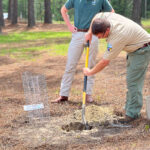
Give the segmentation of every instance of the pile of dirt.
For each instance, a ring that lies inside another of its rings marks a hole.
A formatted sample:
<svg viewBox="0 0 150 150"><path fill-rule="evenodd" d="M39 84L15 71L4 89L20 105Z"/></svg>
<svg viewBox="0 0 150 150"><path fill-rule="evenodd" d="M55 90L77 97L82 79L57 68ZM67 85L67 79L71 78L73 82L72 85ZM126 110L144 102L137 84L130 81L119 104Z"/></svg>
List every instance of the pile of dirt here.
<svg viewBox="0 0 150 150"><path fill-rule="evenodd" d="M89 105L91 106L87 106L86 109L85 115L86 119L89 123L96 122L100 123L98 124L103 124L107 122L113 122L113 121L116 117L117 116L113 114L113 109L109 107L100 106L94 105ZM79 120L81 121L82 119L82 110L79 110L75 111L73 115L74 119Z"/></svg>

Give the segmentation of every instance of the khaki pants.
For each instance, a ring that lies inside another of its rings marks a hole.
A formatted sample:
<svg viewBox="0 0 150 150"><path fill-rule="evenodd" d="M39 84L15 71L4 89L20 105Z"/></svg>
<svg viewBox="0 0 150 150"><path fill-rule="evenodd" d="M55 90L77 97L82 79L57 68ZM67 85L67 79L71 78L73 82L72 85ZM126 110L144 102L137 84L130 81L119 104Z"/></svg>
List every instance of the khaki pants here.
<svg viewBox="0 0 150 150"><path fill-rule="evenodd" d="M76 67L82 54L84 49L85 39L85 32L77 32L72 34L72 39L69 46L68 53L68 57L65 72L62 79L61 83L60 94L62 96L69 96L69 91L70 93L71 86L74 76L76 69ZM98 38L95 36L93 36L92 41L90 46L89 59L89 68L91 68L95 65L96 61L96 57L98 50ZM93 76L92 77L88 77L87 86L87 94L92 94L92 89L94 82L94 80Z"/></svg>
<svg viewBox="0 0 150 150"><path fill-rule="evenodd" d="M142 48L132 53L128 54L127 65L127 86L128 90L126 100L126 105L125 109L126 111L126 115L127 115L133 118L137 118L140 114L141 109L143 104L142 95L142 90L143 88L146 71L150 60L150 46L144 48Z"/></svg>

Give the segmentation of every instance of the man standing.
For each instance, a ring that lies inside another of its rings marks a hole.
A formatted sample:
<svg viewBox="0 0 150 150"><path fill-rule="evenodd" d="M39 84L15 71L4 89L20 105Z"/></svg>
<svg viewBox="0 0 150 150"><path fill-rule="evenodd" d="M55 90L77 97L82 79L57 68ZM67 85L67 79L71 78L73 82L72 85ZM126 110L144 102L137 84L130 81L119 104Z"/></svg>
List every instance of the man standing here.
<svg viewBox="0 0 150 150"><path fill-rule="evenodd" d="M62 16L64 20L67 25L70 32L72 32L72 39L69 46L68 53L68 57L65 72L62 79L61 84L60 93L60 97L52 102L56 103L63 102L68 100L69 94L71 87L77 64L82 54L84 48L85 42L85 34L88 30L92 19L95 15L97 13L103 11L114 11L108 0L67 0L67 1L63 7L62 5L61 12ZM92 68L95 64L96 57L98 50L98 38L95 36L93 36L90 46L89 61L89 67ZM92 87L94 83L93 75L92 77L89 77L87 82L86 101L88 102L92 102L93 100L91 96L92 92ZM67 13L70 9L74 8L74 25L71 24L68 14Z"/></svg>
<svg viewBox="0 0 150 150"><path fill-rule="evenodd" d="M100 13L96 15L92 21L90 29L87 34L86 36L86 40L89 40L91 38L92 34L96 35L99 38L107 38L108 47L102 58L97 65L93 68L92 69L84 68L83 71L85 75L90 76L95 74L100 71L107 66L112 59L116 58L119 53L123 50L127 52L128 53L127 58L127 86L128 90L126 98L126 104L125 108L126 114L125 118L119 120L120 123L128 123L136 119L140 116L140 112L142 107L142 90L144 82L145 75L150 59L150 34L147 33L143 28L133 21L118 14L112 13Z"/></svg>

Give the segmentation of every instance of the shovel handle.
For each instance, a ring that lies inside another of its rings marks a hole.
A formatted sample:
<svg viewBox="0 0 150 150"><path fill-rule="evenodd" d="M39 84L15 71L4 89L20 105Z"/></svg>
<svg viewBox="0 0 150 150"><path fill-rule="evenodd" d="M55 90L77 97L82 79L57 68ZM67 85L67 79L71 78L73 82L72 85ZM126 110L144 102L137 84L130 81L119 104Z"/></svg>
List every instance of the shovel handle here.
<svg viewBox="0 0 150 150"><path fill-rule="evenodd" d="M85 116L85 107L86 99L86 95L87 81L87 76L84 76L84 83L83 96L82 110L82 120L83 124L87 125L86 119ZM89 51L89 40L87 43L87 50L86 48L87 52L86 50L86 56L85 67L87 68L88 67L88 63Z"/></svg>
<svg viewBox="0 0 150 150"><path fill-rule="evenodd" d="M83 95L83 104L85 104L86 95L87 83L87 76L84 76L84 82ZM87 43L86 54L85 67L86 69L88 67L88 63L89 53L89 40Z"/></svg>
<svg viewBox="0 0 150 150"><path fill-rule="evenodd" d="M89 40L87 43L86 55L85 68L89 67L88 66L89 53Z"/></svg>
<svg viewBox="0 0 150 150"><path fill-rule="evenodd" d="M85 68L89 67L88 66L89 52L89 41L88 39L87 44L86 55ZM83 91L86 92L87 82L87 76L84 76L84 87Z"/></svg>
<svg viewBox="0 0 150 150"><path fill-rule="evenodd" d="M84 76L84 86L83 91L86 92L87 82L87 76Z"/></svg>

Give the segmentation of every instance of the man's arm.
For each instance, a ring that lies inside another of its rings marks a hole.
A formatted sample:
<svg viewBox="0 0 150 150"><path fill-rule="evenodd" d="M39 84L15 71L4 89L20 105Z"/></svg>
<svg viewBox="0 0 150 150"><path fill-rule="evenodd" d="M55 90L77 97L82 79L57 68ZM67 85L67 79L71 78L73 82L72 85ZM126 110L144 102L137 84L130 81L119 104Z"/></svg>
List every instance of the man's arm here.
<svg viewBox="0 0 150 150"><path fill-rule="evenodd" d="M84 75L89 76L93 75L99 72L105 68L109 63L111 61L104 59L103 59L98 62L100 63L97 63L95 67L91 69L87 68L83 68L83 71Z"/></svg>
<svg viewBox="0 0 150 150"><path fill-rule="evenodd" d="M85 35L85 40L90 42L91 44L92 36L92 31L91 27L93 22L96 17L96 15L95 15L91 22L90 27L88 31Z"/></svg>
<svg viewBox="0 0 150 150"><path fill-rule="evenodd" d="M75 32L76 32L77 28L72 25L70 21L67 8L64 6L62 6L61 11L62 16L67 26L71 33L72 31L72 33Z"/></svg>
<svg viewBox="0 0 150 150"><path fill-rule="evenodd" d="M114 10L113 7L111 12L114 13L116 12Z"/></svg>

